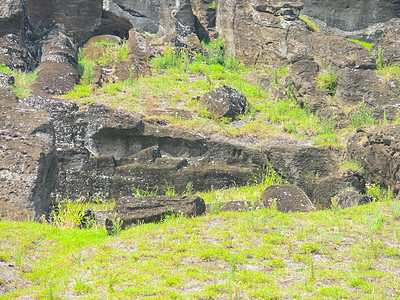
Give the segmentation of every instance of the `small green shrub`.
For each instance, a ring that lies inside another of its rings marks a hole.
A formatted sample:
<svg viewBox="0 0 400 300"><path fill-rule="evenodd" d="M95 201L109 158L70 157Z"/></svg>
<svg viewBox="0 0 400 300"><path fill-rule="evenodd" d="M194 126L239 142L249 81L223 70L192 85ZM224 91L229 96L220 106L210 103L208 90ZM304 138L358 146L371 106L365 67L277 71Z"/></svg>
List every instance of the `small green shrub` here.
<svg viewBox="0 0 400 300"><path fill-rule="evenodd" d="M301 246L301 250L306 254L316 254L320 252L320 247L318 245L311 243L305 243Z"/></svg>
<svg viewBox="0 0 400 300"><path fill-rule="evenodd" d="M363 101L359 106L357 111L353 112L350 116L350 119L354 127L365 126L370 126L374 125L375 121L373 115L373 110L369 108L367 108L365 103Z"/></svg>
<svg viewBox="0 0 400 300"><path fill-rule="evenodd" d="M102 41L94 44L94 46L101 50L102 54L102 55L101 59L94 58L94 60L95 64L100 65L110 65L112 66L125 61L127 60L128 52L129 50L125 40L124 40L122 44L120 44L113 42Z"/></svg>
<svg viewBox="0 0 400 300"><path fill-rule="evenodd" d="M85 49L81 48L78 53L78 60L77 71L80 77L81 77L81 81L80 84L83 85L91 85L93 81L94 72L93 68L94 66L94 62L84 57L83 52L84 54L84 50Z"/></svg>
<svg viewBox="0 0 400 300"><path fill-rule="evenodd" d="M184 50L183 50L179 53L175 48L171 46L167 46L162 55L156 57L151 60L150 63L155 69L155 70L159 72L165 69L173 68L176 69L182 69L184 65L183 62L183 58L182 54Z"/></svg>
<svg viewBox="0 0 400 300"><path fill-rule="evenodd" d="M37 71L31 72L20 72L14 71L9 68L3 63L1 64L0 65L0 72L2 73L6 73L13 74L14 76L14 83L12 86L13 92L18 96L16 97L23 98L29 96L29 95L31 91L28 87L36 81L37 77Z"/></svg>
<svg viewBox="0 0 400 300"><path fill-rule="evenodd" d="M53 226L61 228L73 228L77 226L82 223L83 219L83 212L86 206L78 205L79 201L75 202L68 198L66 198L64 203L59 204L55 206L56 208L51 212L50 217L50 222Z"/></svg>
<svg viewBox="0 0 400 300"><path fill-rule="evenodd" d="M340 169L343 171L352 171L356 172L363 173L364 169L363 171L362 165L361 167L357 162L353 161L347 161L345 162L344 162Z"/></svg>
<svg viewBox="0 0 400 300"><path fill-rule="evenodd" d="M337 86L338 82L338 74L333 72L330 64L327 69L322 71L318 76L317 79L317 86L320 90L325 91L326 91L331 95L335 95L336 93Z"/></svg>
<svg viewBox="0 0 400 300"><path fill-rule="evenodd" d="M91 86L87 85L83 85L82 84L78 85L75 85L73 91L69 91L68 93L62 96L62 98L68 99L71 98L76 99L90 97L92 94L92 90Z"/></svg>
<svg viewBox="0 0 400 300"><path fill-rule="evenodd" d="M386 67L386 63L384 57L384 50L379 47L378 50L374 51L373 54L375 55L376 59L377 69L380 70L384 69Z"/></svg>

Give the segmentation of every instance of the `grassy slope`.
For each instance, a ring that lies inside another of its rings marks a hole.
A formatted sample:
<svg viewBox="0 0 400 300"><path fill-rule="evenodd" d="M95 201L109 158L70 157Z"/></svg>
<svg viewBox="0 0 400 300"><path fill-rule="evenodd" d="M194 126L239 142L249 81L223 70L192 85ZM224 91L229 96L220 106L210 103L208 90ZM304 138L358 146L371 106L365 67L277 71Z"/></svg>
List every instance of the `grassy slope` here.
<svg viewBox="0 0 400 300"><path fill-rule="evenodd" d="M137 226L122 232L117 237L107 237L104 229L61 229L45 224L0 222L0 261L6 261L0 266L11 265L13 271L24 281L9 284L20 288L2 297L6 299L24 298L33 299L68 299L81 297L87 299L265 299L272 297L280 298L337 299L341 298L362 299L393 299L399 296L400 290L398 279L400 275L400 203L388 201L343 210L337 209L306 214L302 213L285 214L269 210L251 211L240 213L223 213L191 219L179 218L168 219L161 223ZM9 285L4 278L2 283L5 287Z"/></svg>

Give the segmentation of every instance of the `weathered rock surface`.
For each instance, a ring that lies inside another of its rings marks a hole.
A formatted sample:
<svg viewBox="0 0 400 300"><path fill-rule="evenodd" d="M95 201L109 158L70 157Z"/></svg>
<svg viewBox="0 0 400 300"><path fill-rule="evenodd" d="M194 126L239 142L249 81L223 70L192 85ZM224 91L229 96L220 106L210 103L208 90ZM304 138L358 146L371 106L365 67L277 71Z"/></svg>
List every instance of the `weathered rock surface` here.
<svg viewBox="0 0 400 300"><path fill-rule="evenodd" d="M384 186L389 186L397 192L400 188L400 125L395 125L393 126L371 127L370 128L364 127L358 129L356 134L349 140L347 149L350 157L356 161L363 167L365 179L369 182L379 183Z"/></svg>
<svg viewBox="0 0 400 300"><path fill-rule="evenodd" d="M23 5L23 0L0 0L0 36L7 34L20 34L23 27L23 18L24 14Z"/></svg>
<svg viewBox="0 0 400 300"><path fill-rule="evenodd" d="M122 229L123 229L133 224L156 222L161 221L167 215L173 214L176 216L182 215L186 217L195 217L200 216L205 213L206 206L203 199L197 196L147 196L145 197L123 197L118 200L114 209L117 218L119 218L122 222ZM106 221L107 230L110 235L110 221Z"/></svg>
<svg viewBox="0 0 400 300"><path fill-rule="evenodd" d="M207 108L210 111L213 118L217 119L225 117L233 120L239 115L244 113L247 106L247 100L243 93L231 87L224 85L207 93L202 96L201 101Z"/></svg>
<svg viewBox="0 0 400 300"><path fill-rule="evenodd" d="M21 38L14 34L6 34L2 36L0 35L0 63L4 63L8 67L13 70L20 71L27 71L31 70L35 66L35 62L29 50L25 47L23 42Z"/></svg>
<svg viewBox="0 0 400 300"><path fill-rule="evenodd" d="M296 186L290 185L273 185L266 188L263 192L261 199L264 204L264 206L272 208L276 205L278 211L287 213L294 212L311 212L316 210L316 209L307 196L301 189Z"/></svg>
<svg viewBox="0 0 400 300"><path fill-rule="evenodd" d="M380 39L372 46L371 51L381 51L385 63L389 65L400 63L400 25L393 27Z"/></svg>
<svg viewBox="0 0 400 300"><path fill-rule="evenodd" d="M28 20L32 27L32 35L51 39L54 30L63 32L65 34L75 39L77 43L81 44L89 38L99 27L102 21L103 1L101 0L91 0L87 1L75 0L62 1L62 0L49 1L41 0L27 0L25 6L25 12Z"/></svg>
<svg viewBox="0 0 400 300"><path fill-rule="evenodd" d="M73 89L74 85L78 83L78 75L76 70L77 60L77 50L75 46L71 41L71 40L64 35L59 33L56 37L44 43L42 52L41 62L38 68L38 73L36 82L32 85L32 89L38 94L47 94L56 95L63 94Z"/></svg>
<svg viewBox="0 0 400 300"><path fill-rule="evenodd" d="M38 219L44 214L48 213L50 205L50 194L54 188L57 175L57 161L55 147L54 129L50 118L46 113L37 111L29 107L18 104L16 96L6 87L11 76L0 73L0 104L2 112L0 116L0 217L9 220L17 220Z"/></svg>
<svg viewBox="0 0 400 300"><path fill-rule="evenodd" d="M146 2L142 1L111 0L104 3L103 9L106 13L106 20L112 23L116 23L115 19L130 24L130 28L135 28L153 34L164 37L166 42L172 42L179 46L186 45L186 39L194 34L195 29L194 24L194 18L189 0L168 2L164 1L154 0Z"/></svg>
<svg viewBox="0 0 400 300"><path fill-rule="evenodd" d="M298 13L301 8L301 3L297 1L278 1L267 4L254 2L252 5L253 9L248 9L248 2L235 1L231 2L223 1L218 4L217 17L217 31L227 42L228 50L247 65L259 65L276 66L290 64L290 74L286 84L290 84L292 93L299 102L305 102L312 112L316 113L328 106L336 107L356 105L364 101L369 108L373 108L375 117L380 118L385 114L388 119L392 120L396 118L400 101L396 93L396 88L390 89L387 85L376 73L376 59L372 54L359 44L349 41L342 37L320 32L313 32L303 21L298 18ZM337 81L335 89L326 90L322 87L318 87L317 76L328 73L337 74ZM396 46L386 45L391 56L396 56ZM334 117L333 110L323 112L328 119ZM345 126L343 116L336 120L339 126ZM270 92L271 88L262 87L265 91ZM391 45L398 45L391 41Z"/></svg>
<svg viewBox="0 0 400 300"><path fill-rule="evenodd" d="M329 26L339 28L348 31L352 31L359 30L380 22L388 21L394 18L400 18L400 3L396 0L343 0L336 1L324 0L302 0L304 3L304 9L303 13L308 16L325 21Z"/></svg>
<svg viewBox="0 0 400 300"><path fill-rule="evenodd" d="M301 188L315 205L319 205L323 207L330 207L331 203L331 198L335 196L341 191L347 188L352 188L359 193L363 190L365 183L362 176L356 173L342 173L339 171L340 167L340 162L332 150L306 146L270 146L266 153L273 168L289 182Z"/></svg>

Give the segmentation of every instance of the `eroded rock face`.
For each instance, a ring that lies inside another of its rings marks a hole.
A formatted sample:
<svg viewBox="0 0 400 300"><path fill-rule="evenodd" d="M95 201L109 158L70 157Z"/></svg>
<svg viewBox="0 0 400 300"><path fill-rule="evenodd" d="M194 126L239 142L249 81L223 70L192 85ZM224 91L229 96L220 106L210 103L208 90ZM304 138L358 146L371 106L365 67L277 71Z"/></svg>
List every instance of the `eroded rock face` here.
<svg viewBox="0 0 400 300"><path fill-rule="evenodd" d="M74 38L76 42L81 43L87 40L96 30L100 26L102 18L103 0L90 0L88 1L72 0L65 1L61 0L50 1L40 0L26 0L26 14L29 21L33 28L33 34L40 36L45 36L55 29L62 32L67 35Z"/></svg>
<svg viewBox="0 0 400 300"><path fill-rule="evenodd" d="M395 125L393 126L371 127L359 128L354 136L349 141L347 150L348 149L349 156L360 164L364 170L364 176L368 182L376 182L381 184L384 186L390 186L393 190L398 191L400 188L400 160L399 156L400 150L400 125Z"/></svg>
<svg viewBox="0 0 400 300"><path fill-rule="evenodd" d="M343 173L339 171L340 167L340 161L333 152L328 149L319 148L307 146L270 146L266 153L273 168L279 173L289 182L301 188L315 205L319 205L322 207L330 207L332 198L345 189L350 188L360 194L365 187L365 183L362 176L357 173Z"/></svg>
<svg viewBox="0 0 400 300"><path fill-rule="evenodd" d="M310 108L312 112L316 113L328 106L339 108L343 106L355 106L362 102L374 110L374 117L383 119L384 113L389 120L395 120L400 102L396 93L398 86L397 82L385 83L376 72L376 59L372 54L359 44L349 41L342 37L320 32L314 32L297 16L302 6L296 1L255 2L247 1L220 1L218 5L217 20L217 31L227 42L228 49L239 59L248 65L262 65L273 66L290 65L290 73L286 85L290 84L291 92L300 103L304 103ZM317 77L329 73L336 74L337 80L335 88L330 90L318 85ZM335 108L324 111L325 118L337 118L336 122L339 127L344 125L343 111L338 113L343 116L338 118L334 114ZM388 54L393 61L397 58L395 37L390 42L386 42ZM271 88L262 87L267 92ZM393 36L397 36L394 29Z"/></svg>
<svg viewBox="0 0 400 300"><path fill-rule="evenodd" d="M189 0L168 2L159 0L145 1L110 0L104 2L103 8L106 13L106 19L113 23L118 19L123 22L127 22L132 27L143 31L163 37L168 41L174 43L179 46L186 45L186 38L194 34L194 18Z"/></svg>
<svg viewBox="0 0 400 300"><path fill-rule="evenodd" d="M325 21L329 26L339 28L346 31L353 31L363 29L379 22L383 22L391 20L393 18L400 18L400 3L396 0L341 0L333 1L327 0L302 0L304 3L304 9L303 13L308 16Z"/></svg>
<svg viewBox="0 0 400 300"><path fill-rule="evenodd" d="M54 188L57 175L57 163L54 130L51 120L46 113L37 111L29 107L18 104L16 96L7 88L7 82L11 79L0 72L0 104L2 113L0 116L0 217L9 220L17 220L38 219L44 214L48 213L50 205L50 194Z"/></svg>
<svg viewBox="0 0 400 300"><path fill-rule="evenodd" d="M316 210L316 209L307 196L301 189L296 186L288 185L273 185L266 188L263 192L261 199L265 207L273 208L276 204L277 211L288 213L293 212L311 212Z"/></svg>
<svg viewBox="0 0 400 300"><path fill-rule="evenodd" d="M395 64L400 62L400 25L393 27L380 39L372 46L371 51L380 51L383 57L386 64L390 65Z"/></svg>
<svg viewBox="0 0 400 300"><path fill-rule="evenodd" d="M0 36L7 34L19 34L23 27L23 17L24 13L23 6L23 0L0 0Z"/></svg>
<svg viewBox="0 0 400 300"><path fill-rule="evenodd" d="M35 62L29 50L25 47L23 42L21 38L14 34L6 34L0 37L0 63L4 63L8 67L13 70L20 71L27 71L31 70L35 66Z"/></svg>

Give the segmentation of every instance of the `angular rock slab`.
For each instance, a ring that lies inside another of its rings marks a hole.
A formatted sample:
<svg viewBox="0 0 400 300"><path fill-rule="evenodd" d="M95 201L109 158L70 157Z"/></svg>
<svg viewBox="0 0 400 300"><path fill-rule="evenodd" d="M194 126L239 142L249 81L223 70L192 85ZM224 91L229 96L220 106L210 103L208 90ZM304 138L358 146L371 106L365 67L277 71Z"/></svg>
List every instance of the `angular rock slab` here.
<svg viewBox="0 0 400 300"><path fill-rule="evenodd" d="M305 193L301 189L296 186L290 185L273 185L266 188L262 194L261 199L266 207L272 207L273 203L275 203L278 211L287 213L292 212L311 212L317 210Z"/></svg>
<svg viewBox="0 0 400 300"><path fill-rule="evenodd" d="M48 115L25 106L19 105L15 96L6 86L6 82L1 82L3 77L6 81L10 80L9 76L4 76L0 72L0 105L1 109L0 118L0 218L17 221L25 221L29 219L37 219L48 212L50 205L49 195L54 187L57 175L57 163L54 130L50 119Z"/></svg>
<svg viewBox="0 0 400 300"><path fill-rule="evenodd" d="M224 85L207 93L202 96L201 102L208 108L211 113L212 117L217 119L224 117L235 119L239 115L245 112L247 104L247 100L243 93L231 87Z"/></svg>
<svg viewBox="0 0 400 300"><path fill-rule="evenodd" d="M117 200L114 210L117 218L121 220L123 229L133 224L156 222L161 221L164 217L172 212L176 215L182 214L186 217L196 217L204 214L206 210L205 203L203 199L197 196L166 196L160 195L158 196L134 197L123 197ZM108 233L110 233L110 223L112 225L112 221L106 219L106 225Z"/></svg>

